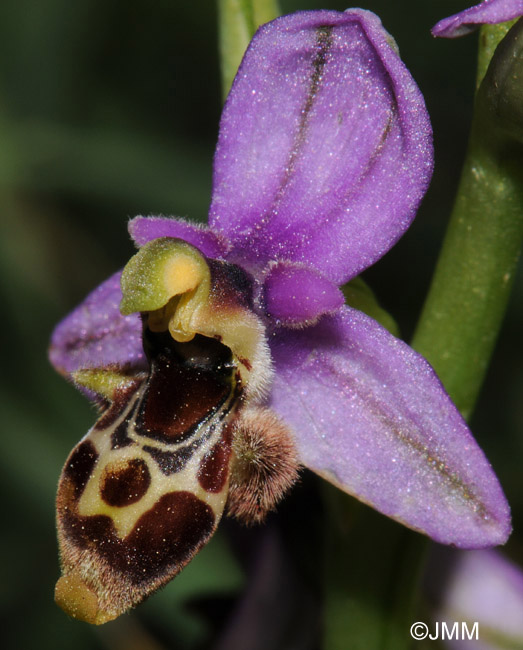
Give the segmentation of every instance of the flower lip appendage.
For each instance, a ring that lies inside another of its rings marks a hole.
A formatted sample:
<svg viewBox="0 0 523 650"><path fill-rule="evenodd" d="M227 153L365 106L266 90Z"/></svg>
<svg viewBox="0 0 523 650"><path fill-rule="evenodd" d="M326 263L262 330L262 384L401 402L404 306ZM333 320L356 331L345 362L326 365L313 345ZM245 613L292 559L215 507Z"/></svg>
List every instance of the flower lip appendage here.
<svg viewBox="0 0 523 650"><path fill-rule="evenodd" d="M341 285L378 260L408 228L427 188L432 170L431 128L422 95L376 16L364 10L302 12L278 19L259 29L246 53L224 108L214 163L213 193L207 229L177 219L138 217L130 222L129 231L140 249L122 275L124 317L118 307L123 297L114 275L59 325L52 337L50 358L56 367L96 393L110 407L65 465L59 496L59 512L70 506L108 542L99 549L88 536L75 537L70 526L61 528L62 562L74 588L60 587L74 607L83 593L96 593L96 602L75 615L97 623L119 614L175 575L212 534L224 510L251 522L260 520L295 480L297 461L381 512L442 542L467 549L504 543L511 529L508 505L492 469L432 369L422 357L367 316L342 304ZM100 503L88 510L82 493L93 492L94 475L102 495L106 475L113 502L115 485L122 485L122 508ZM146 535L153 522L176 551L174 560L152 532L152 546L163 560L155 562L146 552L142 574L138 549L147 547ZM139 465L151 480L139 502L128 505L127 482ZM117 563L112 547L132 557L129 570ZM129 512L126 533L119 536L116 523ZM146 364L142 347L142 330L148 352ZM84 469L80 479L73 471L75 464ZM158 421L172 433L158 433ZM270 461L259 459L260 448Z"/></svg>

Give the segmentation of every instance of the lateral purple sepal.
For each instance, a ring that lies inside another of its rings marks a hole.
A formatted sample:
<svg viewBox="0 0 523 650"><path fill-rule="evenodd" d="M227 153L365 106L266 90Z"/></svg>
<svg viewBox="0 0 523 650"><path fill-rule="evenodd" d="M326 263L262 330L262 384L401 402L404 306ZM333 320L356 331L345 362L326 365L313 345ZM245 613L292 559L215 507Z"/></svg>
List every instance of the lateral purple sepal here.
<svg viewBox="0 0 523 650"><path fill-rule="evenodd" d="M272 393L272 406L296 431L296 440L303 464L341 488L385 514L441 542L463 548L479 548L504 543L510 532L510 514L508 505L491 467L429 364L408 346L361 312L344 306L335 316L326 316L314 327L299 331L278 330L272 337L271 346L276 370Z"/></svg>
<svg viewBox="0 0 523 650"><path fill-rule="evenodd" d="M432 28L431 32L435 37L453 38L462 36L471 32L482 24L495 24L508 21L523 15L523 0L484 0L483 2L440 21Z"/></svg>
<svg viewBox="0 0 523 650"><path fill-rule="evenodd" d="M344 304L344 296L339 288L313 269L288 262L279 262L270 267L264 279L263 290L263 302L266 315L278 324L289 326L311 325L321 316L337 309Z"/></svg>
<svg viewBox="0 0 523 650"><path fill-rule="evenodd" d="M130 221L128 225L129 233L136 244L140 247L152 240L163 237L172 237L182 239L196 247L206 256L212 258L221 258L225 256L228 249L228 243L223 237L215 233L205 225L192 223L179 219L163 217L149 217L137 216Z"/></svg>
<svg viewBox="0 0 523 650"><path fill-rule="evenodd" d="M58 324L52 335L49 356L51 362L56 369L63 374L68 375L79 369L104 367L113 365L140 370L147 367L142 345L142 324L138 314L123 316L118 309L122 298L120 283L121 272L117 272L91 292L84 301L63 320Z"/></svg>
<svg viewBox="0 0 523 650"><path fill-rule="evenodd" d="M301 12L277 19L259 29L246 53L223 111L214 165L213 197L209 219L210 226L230 239L238 255L255 263L284 259L312 266L340 285L383 256L409 226L429 182L432 170L432 135L423 97L392 44L392 40L374 14L362 10Z"/></svg>

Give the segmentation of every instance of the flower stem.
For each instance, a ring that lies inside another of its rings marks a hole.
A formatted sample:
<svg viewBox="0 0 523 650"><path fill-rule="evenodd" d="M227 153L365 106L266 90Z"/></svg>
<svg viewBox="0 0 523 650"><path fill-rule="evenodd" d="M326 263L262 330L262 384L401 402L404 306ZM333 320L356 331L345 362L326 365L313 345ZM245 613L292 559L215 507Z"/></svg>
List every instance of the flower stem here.
<svg viewBox="0 0 523 650"><path fill-rule="evenodd" d="M466 418L470 415L482 384L507 305L523 236L523 160L521 110L521 77L523 73L523 24L520 20L510 31L505 40L497 49L478 91L470 139L457 197L432 283L413 341L413 346L425 356L434 367L450 395ZM481 38L482 46L491 48L491 39ZM484 53L480 51L480 62Z"/></svg>
<svg viewBox="0 0 523 650"><path fill-rule="evenodd" d="M219 45L221 66L223 99L226 98L244 53L252 37L259 26L277 17L281 13L278 6L278 0L218 0L219 28Z"/></svg>

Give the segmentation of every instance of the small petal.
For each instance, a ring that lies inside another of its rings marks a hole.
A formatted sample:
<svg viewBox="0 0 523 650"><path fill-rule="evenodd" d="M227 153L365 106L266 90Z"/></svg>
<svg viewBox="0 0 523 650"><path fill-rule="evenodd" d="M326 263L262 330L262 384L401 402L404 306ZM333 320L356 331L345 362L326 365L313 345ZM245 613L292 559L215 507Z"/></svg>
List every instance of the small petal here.
<svg viewBox="0 0 523 650"><path fill-rule="evenodd" d="M482 24L495 24L508 21L523 15L523 0L485 0L477 5L442 20L435 25L431 31L434 36L439 37L452 38L462 36L468 34Z"/></svg>
<svg viewBox="0 0 523 650"><path fill-rule="evenodd" d="M344 295L338 287L317 272L312 269L289 262L281 262L271 266L264 280L263 297L264 306L267 316L285 326L303 326L313 324L321 316L337 309L344 304Z"/></svg>
<svg viewBox="0 0 523 650"><path fill-rule="evenodd" d="M337 315L324 317L316 327L290 333L284 330L277 331L271 342L276 371L272 394L272 408L294 428L302 463L336 485L391 517L444 543L466 548L475 548L504 543L510 531L509 509L500 486L489 464L429 364L408 346L361 312L345 307Z"/></svg>
<svg viewBox="0 0 523 650"><path fill-rule="evenodd" d="M478 639L473 646L478 650L488 650L523 647L523 570L509 561L499 553L491 550L459 551L439 547L434 549L428 565L426 579L429 594L437 603L433 618L438 621L445 621L451 630L455 621L467 621L470 632L474 621L478 623ZM447 640L448 647L458 650L471 648L471 640L456 638Z"/></svg>
<svg viewBox="0 0 523 650"><path fill-rule="evenodd" d="M375 15L364 10L350 10L344 13L332 11L301 12L272 21L257 32L244 58L223 112L215 160L213 197L209 221L212 228L225 234L243 255L259 262L284 259L312 266L340 285L380 258L408 228L428 184L432 169L432 147L430 123L421 93L399 57L391 39Z"/></svg>
<svg viewBox="0 0 523 650"><path fill-rule="evenodd" d="M68 375L79 369L105 367L111 365L123 366L139 369L145 368L146 364L142 346L142 327L139 315L133 314L123 317L119 310L119 305L122 298L120 283L121 272L117 272L87 296L85 300L59 324L53 332L49 354L51 362L59 372Z"/></svg>
<svg viewBox="0 0 523 650"><path fill-rule="evenodd" d="M203 225L188 222L178 219L162 217L148 217L138 216L130 221L128 227L130 235L136 244L140 247L152 240L164 237L170 237L182 239L196 247L205 255L212 258L221 258L227 253L228 245L224 238Z"/></svg>

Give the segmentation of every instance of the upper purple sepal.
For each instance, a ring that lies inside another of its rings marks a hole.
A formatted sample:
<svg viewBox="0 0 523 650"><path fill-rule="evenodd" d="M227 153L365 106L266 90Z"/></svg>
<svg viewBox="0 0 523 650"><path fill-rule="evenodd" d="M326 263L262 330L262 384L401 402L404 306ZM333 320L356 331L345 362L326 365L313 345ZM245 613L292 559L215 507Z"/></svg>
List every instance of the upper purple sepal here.
<svg viewBox="0 0 523 650"><path fill-rule="evenodd" d="M120 285L121 272L117 272L90 293L85 300L62 321L53 332L49 353L49 358L56 369L63 374L68 375L80 369L118 366L140 370L147 367L142 345L142 325L138 314L122 316L119 307L122 296Z"/></svg>
<svg viewBox="0 0 523 650"><path fill-rule="evenodd" d="M468 34L482 24L495 24L505 22L516 18L523 15L523 0L485 0L477 5L442 20L435 25L431 31L434 36L439 37L452 38L462 36Z"/></svg>
<svg viewBox="0 0 523 650"><path fill-rule="evenodd" d="M223 233L243 257L255 262L283 259L310 265L340 285L383 256L409 226L429 182L432 170L432 133L423 97L398 55L392 41L375 15L364 10L349 10L343 13L334 11L301 12L278 19L260 28L250 44L232 87L222 115L219 140L215 156L213 194L209 222L213 230Z"/></svg>
<svg viewBox="0 0 523 650"><path fill-rule="evenodd" d="M300 331L276 331L270 343L276 370L272 394L272 407L298 433L296 441L302 462L325 478L385 514L441 542L463 548L478 548L505 543L511 529L509 508L495 474L431 367L420 355L361 312L345 306L334 316L326 316L315 327Z"/></svg>

